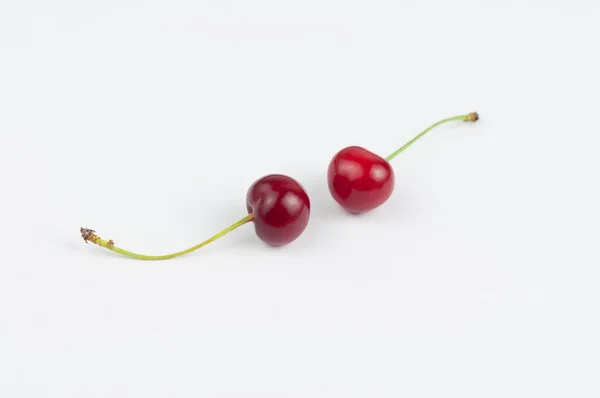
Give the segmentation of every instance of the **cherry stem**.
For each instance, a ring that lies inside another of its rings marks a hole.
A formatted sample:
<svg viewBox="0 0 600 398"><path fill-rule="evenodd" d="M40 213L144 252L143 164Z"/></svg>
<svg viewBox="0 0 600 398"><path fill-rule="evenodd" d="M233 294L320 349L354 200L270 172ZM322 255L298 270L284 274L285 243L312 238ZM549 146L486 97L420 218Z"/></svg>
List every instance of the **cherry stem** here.
<svg viewBox="0 0 600 398"><path fill-rule="evenodd" d="M447 122L454 121L476 122L479 118L478 114L475 111L466 115L461 115L443 119L433 124L409 141L404 145L384 159L389 162L399 154L409 147L428 132L438 126Z"/></svg>
<svg viewBox="0 0 600 398"><path fill-rule="evenodd" d="M125 250L114 245L113 240L105 240L96 235L94 230L83 228L79 229L82 237L86 243L91 242L99 246L128 257L141 260L162 260L169 259L184 255L194 251L218 239L237 228L249 222L253 221L253 214L251 213L245 217L204 241L194 246L182 251L164 255L155 255L155 256L139 254Z"/></svg>

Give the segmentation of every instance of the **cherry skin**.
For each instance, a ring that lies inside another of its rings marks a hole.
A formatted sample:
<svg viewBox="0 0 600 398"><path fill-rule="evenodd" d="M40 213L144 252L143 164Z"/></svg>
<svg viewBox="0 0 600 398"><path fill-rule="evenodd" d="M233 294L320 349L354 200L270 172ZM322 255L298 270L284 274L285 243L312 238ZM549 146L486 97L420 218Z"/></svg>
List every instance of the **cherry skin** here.
<svg viewBox="0 0 600 398"><path fill-rule="evenodd" d="M350 146L339 151L330 162L328 170L328 184L330 192L335 200L346 210L354 214L364 213L374 209L386 202L393 192L395 176L391 165L383 158L361 147L355 146Z"/></svg>
<svg viewBox="0 0 600 398"><path fill-rule="evenodd" d="M261 178L253 183L247 193L246 203L248 213L252 214L257 236L266 243L273 246L279 246L287 244L297 239L307 227L310 215L310 201L306 192L299 182L285 175L273 174Z"/></svg>

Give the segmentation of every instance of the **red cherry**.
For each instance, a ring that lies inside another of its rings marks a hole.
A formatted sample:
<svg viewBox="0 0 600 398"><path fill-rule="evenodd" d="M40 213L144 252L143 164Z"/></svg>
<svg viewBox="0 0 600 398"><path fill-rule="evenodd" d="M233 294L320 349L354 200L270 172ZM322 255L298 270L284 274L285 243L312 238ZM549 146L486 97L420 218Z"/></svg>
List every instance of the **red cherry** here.
<svg viewBox="0 0 600 398"><path fill-rule="evenodd" d="M344 209L352 213L364 213L379 207L388 200L394 190L394 172L389 161L410 146L429 131L441 124L451 121L461 121L474 122L480 117L474 112L467 115L461 115L441 120L430 126L385 159L361 147L351 146L343 149L336 154L331 161L328 168L328 184L331 195Z"/></svg>
<svg viewBox="0 0 600 398"><path fill-rule="evenodd" d="M328 169L328 185L333 198L346 210L353 213L363 213L382 205L392 194L394 187L394 173L390 164L383 158L361 147L352 146L341 150L333 157Z"/></svg>
<svg viewBox="0 0 600 398"><path fill-rule="evenodd" d="M252 214L256 233L260 239L273 246L280 246L291 242L298 238L305 229L309 221L310 209L310 201L305 189L295 180L285 175L268 175L256 181L249 189L247 195L247 207L248 213Z"/></svg>
<svg viewBox="0 0 600 398"><path fill-rule="evenodd" d="M87 228L80 228L81 235L86 243L90 242L125 256L142 260L163 260L177 257L194 251L216 240L243 225L254 221L256 233L260 239L273 246L281 246L296 240L302 233L308 224L310 212L310 200L304 188L295 180L287 176L275 174L263 177L253 183L247 193L247 205L248 215L216 234L202 242L185 250L174 253L162 255L144 255L128 251L116 246L112 240L105 240L96 235L95 231Z"/></svg>

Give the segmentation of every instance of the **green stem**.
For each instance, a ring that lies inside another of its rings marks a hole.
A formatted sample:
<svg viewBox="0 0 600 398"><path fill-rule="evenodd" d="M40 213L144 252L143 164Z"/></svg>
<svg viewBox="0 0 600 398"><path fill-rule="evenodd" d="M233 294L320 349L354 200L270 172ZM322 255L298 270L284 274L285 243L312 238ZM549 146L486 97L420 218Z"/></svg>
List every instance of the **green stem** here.
<svg viewBox="0 0 600 398"><path fill-rule="evenodd" d="M405 144L400 148L385 158L388 162L390 161L422 137L428 132L438 126L447 122L454 121L460 121L473 122L478 121L479 117L477 113L474 112L466 115L461 115L443 119L433 124Z"/></svg>
<svg viewBox="0 0 600 398"><path fill-rule="evenodd" d="M253 221L253 214L248 214L248 215L230 226L204 241L196 245L185 250L169 254L152 256L134 253L115 246L112 240L107 241L97 236L94 230L82 228L80 230L82 237L86 243L91 242L112 251L128 257L143 260L162 260L169 259L184 255L194 251L218 239L237 228L249 222Z"/></svg>

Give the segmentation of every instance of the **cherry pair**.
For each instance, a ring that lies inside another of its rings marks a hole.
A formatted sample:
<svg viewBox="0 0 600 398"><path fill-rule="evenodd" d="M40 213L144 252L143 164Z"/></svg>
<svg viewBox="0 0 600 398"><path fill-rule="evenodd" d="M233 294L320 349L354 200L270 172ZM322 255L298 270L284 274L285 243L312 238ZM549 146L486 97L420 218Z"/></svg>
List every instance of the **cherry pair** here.
<svg viewBox="0 0 600 398"><path fill-rule="evenodd" d="M254 222L256 233L260 239L272 246L280 246L291 242L298 238L307 227L310 216L310 200L305 190L299 182L285 175L273 174L261 178L253 183L248 190L246 198L247 215L224 230L197 245L185 250L171 254L151 256L134 253L117 247L112 240L105 240L96 235L92 229L81 228L80 233L85 242L91 242L115 252L130 257L143 260L161 260L177 257L194 251L214 241L235 229L249 222ZM329 165L328 172L328 186L334 200L350 213L364 213L382 205L392 194L394 187L394 172L389 162L428 132L440 124L452 121L462 121L473 122L479 119L477 112L439 120L387 157L383 158L361 147L351 146L343 149L334 156Z"/></svg>

